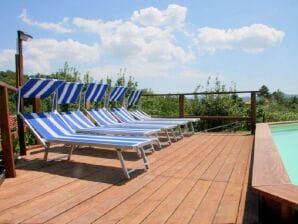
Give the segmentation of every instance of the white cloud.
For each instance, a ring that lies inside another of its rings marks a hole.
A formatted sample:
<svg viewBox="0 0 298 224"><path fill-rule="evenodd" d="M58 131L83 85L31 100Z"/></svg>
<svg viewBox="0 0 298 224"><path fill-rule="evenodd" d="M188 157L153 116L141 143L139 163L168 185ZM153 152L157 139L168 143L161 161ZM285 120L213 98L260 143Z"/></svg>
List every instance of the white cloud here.
<svg viewBox="0 0 298 224"><path fill-rule="evenodd" d="M79 32L83 30L98 37L98 43L84 44L71 39L60 41L53 39L34 39L28 43L24 42L25 73L48 73L56 71L66 61L80 69L82 73L89 72L97 80L113 75L115 77L120 68L128 67L128 73L140 80L147 80L152 86L152 80L167 80L167 82L159 85L171 85L178 90L179 86L194 84L205 81L210 74L196 70L193 66L200 50L212 52L224 49L235 49L247 52L260 52L281 42L284 36L283 32L261 24L255 24L237 29L220 29L205 27L198 29L196 33L186 30L186 22L187 8L179 5L170 5L163 10L152 7L141 9L134 12L129 18L114 20L88 19L79 17L71 18L65 18L62 22L54 23L33 21L24 9L20 17L24 23L62 33L68 32L75 29ZM9 63L11 59L14 66L14 51L0 52L0 65Z"/></svg>
<svg viewBox="0 0 298 224"><path fill-rule="evenodd" d="M14 70L15 66L15 54L16 54L15 50L11 49L4 49L4 51L3 49L1 53L0 51L0 67L1 69L4 68L12 70Z"/></svg>
<svg viewBox="0 0 298 224"><path fill-rule="evenodd" d="M229 49L233 49L242 50L248 52L260 52L266 49L274 46L280 43L285 35L284 32L262 24L254 24L250 26L246 26L236 29L219 29L207 27L199 28L195 37L194 40L200 49L201 49L213 52L217 50Z"/></svg>
<svg viewBox="0 0 298 224"><path fill-rule="evenodd" d="M116 59L121 60L125 63L134 62L135 64L140 63L154 63L158 62L159 64L164 63L185 63L189 62L195 58L193 53L190 49L185 49L177 44L172 30L160 27L148 26L141 26L131 21L126 21L118 20L105 22L100 20L91 20L77 17L73 19L73 24L78 27L86 31L98 34L100 38L102 52Z"/></svg>
<svg viewBox="0 0 298 224"><path fill-rule="evenodd" d="M132 16L131 19L134 23L139 24L145 26L154 26L163 27L163 26L171 28L179 28L183 26L185 21L187 10L187 8L179 5L172 4L168 6L166 10L160 10L154 7L151 7L139 10L140 11L135 11Z"/></svg>
<svg viewBox="0 0 298 224"><path fill-rule="evenodd" d="M23 10L19 17L23 22L29 25L38 27L44 29L53 31L59 33L66 33L71 32L71 29L67 27L68 21L69 23L69 18L65 17L62 21L62 22L55 23L47 22L40 22L32 20L28 15L26 9L23 9Z"/></svg>
<svg viewBox="0 0 298 224"><path fill-rule="evenodd" d="M97 44L89 45L85 44L69 39L62 41L58 41L54 39L34 39L28 43L24 41L24 55L26 55L25 60L25 67L28 72L33 73L46 73L51 72L51 65L55 63L59 63L61 64L67 61L71 63L83 63L87 64L91 62L95 61L99 59L99 49Z"/></svg>

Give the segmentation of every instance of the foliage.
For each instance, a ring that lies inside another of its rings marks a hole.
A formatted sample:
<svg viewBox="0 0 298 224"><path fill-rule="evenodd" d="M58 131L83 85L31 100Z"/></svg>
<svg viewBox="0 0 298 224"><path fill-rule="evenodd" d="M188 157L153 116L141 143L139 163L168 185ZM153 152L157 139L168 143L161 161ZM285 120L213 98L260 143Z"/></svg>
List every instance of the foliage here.
<svg viewBox="0 0 298 224"><path fill-rule="evenodd" d="M258 115L257 113L258 122L270 122L281 121L298 120L298 101L297 96L289 96L279 90L275 91L272 94L266 86L267 90L267 94L263 94L259 95L259 97L257 105L258 105L257 109ZM262 88L263 87L261 87L260 92ZM263 89L265 89L264 86Z"/></svg>
<svg viewBox="0 0 298 224"><path fill-rule="evenodd" d="M205 87L201 85L197 86L194 92L214 92L215 94L196 95L192 98L186 98L185 102L186 106L185 110L187 115L202 116L248 116L249 111L247 107L239 96L235 94L229 94L221 95L216 93L220 92L233 91L237 91L234 83L229 89L216 78L213 80L209 77ZM142 97L141 107L143 110L155 116L173 117L178 116L178 98L172 96L158 97L148 97ZM224 121L209 121L207 122L200 122L198 125L197 130L208 129L214 127L223 125L229 123ZM243 129L247 128L245 124L240 127Z"/></svg>
<svg viewBox="0 0 298 224"><path fill-rule="evenodd" d="M258 97L261 97L269 99L270 97L270 93L268 87L266 85L262 85L260 89L259 90Z"/></svg>

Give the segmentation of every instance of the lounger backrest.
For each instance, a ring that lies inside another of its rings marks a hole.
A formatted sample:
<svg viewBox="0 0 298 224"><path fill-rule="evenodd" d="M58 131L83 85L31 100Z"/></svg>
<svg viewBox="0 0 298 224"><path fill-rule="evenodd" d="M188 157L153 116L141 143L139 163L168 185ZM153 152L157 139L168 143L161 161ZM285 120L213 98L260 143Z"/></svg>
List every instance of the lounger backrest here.
<svg viewBox="0 0 298 224"><path fill-rule="evenodd" d="M150 115L139 109L136 109L138 110L134 110L141 116L144 116L144 119L148 118L152 118Z"/></svg>
<svg viewBox="0 0 298 224"><path fill-rule="evenodd" d="M88 110L89 115L100 125L106 125L119 124L118 120L108 111L104 108L100 109L92 109Z"/></svg>
<svg viewBox="0 0 298 224"><path fill-rule="evenodd" d="M142 91L138 90L134 90L136 91L132 91L128 99L128 107L135 105L138 105L142 94Z"/></svg>
<svg viewBox="0 0 298 224"><path fill-rule="evenodd" d="M60 80L47 79L33 78L31 79L30 79L21 87L20 92L20 97L23 98L46 98L50 96L64 81Z"/></svg>
<svg viewBox="0 0 298 224"><path fill-rule="evenodd" d="M60 112L60 114L67 124L70 125L71 128L75 130L87 128L91 128L96 127L81 111L77 110L77 111L64 112Z"/></svg>
<svg viewBox="0 0 298 224"><path fill-rule="evenodd" d="M64 82L58 89L57 94L57 104L64 104L77 103L80 96L81 91L83 86L83 83L68 82Z"/></svg>
<svg viewBox="0 0 298 224"><path fill-rule="evenodd" d="M112 108L111 110L115 115L121 122L134 122L137 120L127 111L125 110L127 109L121 108Z"/></svg>
<svg viewBox="0 0 298 224"><path fill-rule="evenodd" d="M87 88L85 93L84 100L86 102L98 102L102 101L104 97L108 87L108 84L102 84L90 83Z"/></svg>
<svg viewBox="0 0 298 224"><path fill-rule="evenodd" d="M141 113L140 115L138 111L134 110L129 112L133 115L133 116L139 120L143 120L148 118L143 115Z"/></svg>
<svg viewBox="0 0 298 224"><path fill-rule="evenodd" d="M127 90L127 87L121 86L116 86L118 87L114 87L111 93L110 93L108 101L111 102L118 102L122 101L123 97L124 97Z"/></svg>

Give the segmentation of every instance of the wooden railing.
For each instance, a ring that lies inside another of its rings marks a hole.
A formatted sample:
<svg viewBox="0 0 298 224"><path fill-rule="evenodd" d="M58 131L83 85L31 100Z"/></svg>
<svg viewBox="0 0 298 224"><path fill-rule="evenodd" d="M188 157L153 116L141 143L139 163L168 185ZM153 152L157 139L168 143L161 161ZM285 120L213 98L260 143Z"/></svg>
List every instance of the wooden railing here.
<svg viewBox="0 0 298 224"><path fill-rule="evenodd" d="M256 122L256 95L259 91L228 91L226 92L202 92L190 93L160 94L145 94L142 96L149 96L153 97L162 96L178 96L179 106L178 110L179 112L179 117L183 118L184 117L200 118L202 120L217 120L238 121L246 121L250 123L251 134L255 134ZM186 116L185 113L185 96L206 95L223 95L226 94L250 94L250 116L244 116L246 117L240 116L194 116L190 115Z"/></svg>
<svg viewBox="0 0 298 224"><path fill-rule="evenodd" d="M6 171L6 176L9 177L15 177L16 175L15 169L14 156L12 140L10 127L9 122L9 112L8 95L8 91L11 91L16 92L17 90L16 88L5 83L0 81L0 128L1 132L2 146L4 157L4 163Z"/></svg>

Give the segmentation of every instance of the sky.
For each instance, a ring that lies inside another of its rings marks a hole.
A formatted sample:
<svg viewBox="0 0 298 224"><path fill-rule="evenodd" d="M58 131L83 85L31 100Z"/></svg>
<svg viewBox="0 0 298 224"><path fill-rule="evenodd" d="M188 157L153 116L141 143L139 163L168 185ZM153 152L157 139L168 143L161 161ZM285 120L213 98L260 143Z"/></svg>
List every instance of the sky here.
<svg viewBox="0 0 298 224"><path fill-rule="evenodd" d="M0 52L0 71L15 70L14 56L16 52L16 42L17 30L21 30L33 36L32 40L24 42L24 70L25 74L33 75L37 73L48 74L56 72L67 62L71 66L75 67L82 75L88 73L96 82L109 76L115 80L120 70L133 77L138 83L140 88L150 88L157 93L172 93L193 92L197 86L206 86L208 77L217 78L228 87L236 83L237 90L258 90L262 85L266 85L272 92L278 89L289 94L298 94L298 46L297 42L298 38L298 1L292 0L244 0L240 1L234 0L161 1L143 0L75 0L39 0L12 0L0 2L0 27L1 31Z"/></svg>

